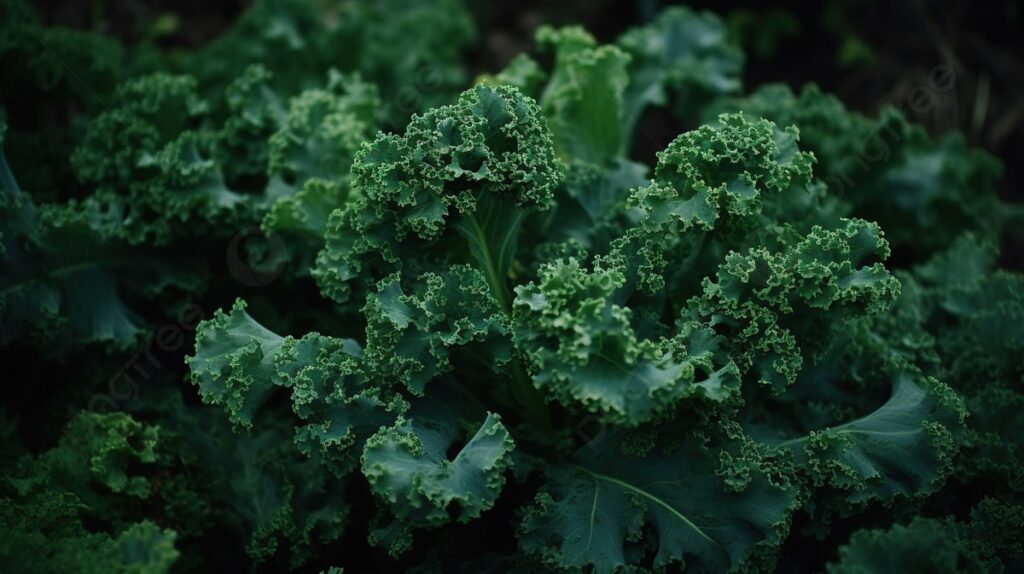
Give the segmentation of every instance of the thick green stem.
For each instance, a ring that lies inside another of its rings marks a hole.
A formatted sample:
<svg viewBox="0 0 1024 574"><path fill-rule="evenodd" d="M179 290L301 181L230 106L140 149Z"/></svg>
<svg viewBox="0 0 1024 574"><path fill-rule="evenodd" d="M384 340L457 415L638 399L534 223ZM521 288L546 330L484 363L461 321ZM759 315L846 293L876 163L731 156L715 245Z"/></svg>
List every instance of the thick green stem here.
<svg viewBox="0 0 1024 574"><path fill-rule="evenodd" d="M469 243L470 250L483 272L493 297L504 314L511 319L512 312L512 299L506 275L508 264L511 259L514 248L514 239L523 220L523 215L517 211L515 216L503 221L505 225L499 237L499 254L493 253L486 228L474 213L466 215L460 230ZM518 359L513 359L511 365L511 395L523 410L524 417L527 422L542 432L550 432L552 428L547 407L540 392L534 387L528 374ZM495 221L487 218L492 225Z"/></svg>
<svg viewBox="0 0 1024 574"><path fill-rule="evenodd" d="M496 260L490 248L485 231L474 214L464 216L469 225L463 231L470 241L470 250L476 257L479 263L483 268L484 274L492 294L502 310L507 315L511 315L511 297L507 286L507 282L501 273L501 267Z"/></svg>
<svg viewBox="0 0 1024 574"><path fill-rule="evenodd" d="M533 385L529 376L519 361L514 359L511 366L512 370L512 393L514 397L524 410L524 417L528 423L543 433L552 433L552 425L548 409L542 395Z"/></svg>
<svg viewBox="0 0 1024 574"><path fill-rule="evenodd" d="M4 155L1 148L0 151L0 185L12 195L19 193L20 191Z"/></svg>

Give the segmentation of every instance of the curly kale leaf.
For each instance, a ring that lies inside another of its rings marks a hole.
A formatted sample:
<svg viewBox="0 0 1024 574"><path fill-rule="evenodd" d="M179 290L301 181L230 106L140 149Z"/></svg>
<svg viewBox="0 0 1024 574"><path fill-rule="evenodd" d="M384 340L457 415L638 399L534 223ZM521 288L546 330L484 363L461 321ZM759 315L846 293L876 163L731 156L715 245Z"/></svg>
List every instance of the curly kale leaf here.
<svg viewBox="0 0 1024 574"><path fill-rule="evenodd" d="M630 58L615 46L597 46L595 39L580 27L572 27L555 30L549 27L541 27L536 34L538 45L552 46L555 52L555 66L539 100L550 125L558 152L563 161L586 162L600 165L609 159L623 155L626 142L623 132L623 96L628 80L625 68Z"/></svg>
<svg viewBox="0 0 1024 574"><path fill-rule="evenodd" d="M0 499L0 526L4 533L0 546L0 557L9 570L29 574L71 571L89 574L168 574L181 553L175 547L175 532L163 529L149 521L138 522L114 534L88 531L78 514L82 504L73 494L45 493L29 504L18 504L6 499Z"/></svg>
<svg viewBox="0 0 1024 574"><path fill-rule="evenodd" d="M1007 564L1020 559L1024 550L1020 542L1024 527L1024 508L1017 504L1002 503L986 498L972 510L970 523L955 522L951 517L942 519L917 517L906 524L896 524L887 529L865 529L855 532L847 544L839 548L839 560L828 565L828 574L895 573L917 571L953 574L962 573L1003 572Z"/></svg>
<svg viewBox="0 0 1024 574"><path fill-rule="evenodd" d="M675 110L689 120L698 116L702 109L716 98L739 92L744 61L743 54L729 37L721 20L711 12L696 12L684 7L671 7L664 10L648 25L632 28L611 44L599 46L593 36L579 26L556 28L546 25L539 27L535 36L536 43L542 50L549 49L555 54L554 68L547 74L532 57L520 53L504 70L486 80L516 87L540 101L551 124L562 158L568 162L600 162L607 158L624 155L631 144L641 116L648 107L669 105L670 93Z"/></svg>
<svg viewBox="0 0 1024 574"><path fill-rule="evenodd" d="M955 479L967 486L981 482L989 488L998 483L1001 493L1024 491L1024 448L1019 438L1024 422L1019 413L1024 397L1019 385L1024 378L1024 363L1020 359L1024 350L1024 332L1020 320L1024 315L1024 275L995 268L999 253L992 243L976 235L968 234L957 239L951 247L905 275L904 281L915 288L915 298L901 298L896 309L902 319L894 324L876 321L875 329L887 337L883 340L909 360L924 356L930 370L961 392L971 413L960 461L956 466ZM926 333L913 339L914 345L900 344L911 328Z"/></svg>
<svg viewBox="0 0 1024 574"><path fill-rule="evenodd" d="M361 145L370 138L378 126L380 102L376 86L363 81L358 75L343 75L331 69L326 88L306 90L289 101L287 113L283 117L277 130L267 140L267 161L264 167L269 179L264 195L266 210L260 227L272 237L280 236L287 252L287 261L275 260L283 253L270 253L260 259L273 271L288 263L288 269L300 276L307 276L323 243L331 213L345 204L351 193L351 164Z"/></svg>
<svg viewBox="0 0 1024 574"><path fill-rule="evenodd" d="M333 73L326 90L306 90L289 101L288 110L277 132L270 136L268 145L269 173L272 177L280 177L289 185L301 186L305 181L314 178L331 181L337 179L347 180L353 159L361 144L369 139L376 128L377 110L380 104L376 86L363 82L359 76L347 77Z"/></svg>
<svg viewBox="0 0 1024 574"><path fill-rule="evenodd" d="M296 0L259 0L244 12L226 32L203 49L185 55L175 64L200 80L204 97L212 98L220 94L238 71L255 64L263 66L273 75L272 89L288 98L302 90L314 87L325 70L334 67L345 73L358 72L381 88L386 105L382 112L390 126L404 125L412 114L449 101L466 82L466 72L460 57L475 38L475 27L466 6L460 0L434 0L412 3L391 0L371 3L349 0L327 7L315 6Z"/></svg>
<svg viewBox="0 0 1024 574"><path fill-rule="evenodd" d="M145 425L122 413L106 414L84 413L71 420L58 446L34 458L22 458L18 470L5 480L21 496L46 488L73 493L98 512L102 505L103 493L114 493L141 499L149 497L151 493L150 481L143 475L129 475L157 462L158 428Z"/></svg>
<svg viewBox="0 0 1024 574"><path fill-rule="evenodd" d="M173 530L160 528L149 520L135 522L141 504L154 502L157 497L149 475L159 468L169 466L158 447L161 440L160 428L139 423L124 413L102 414L85 412L72 419L58 445L36 457L25 455L0 483L0 525L4 533L0 546L0 554L7 568L20 572L80 571L84 572L167 573L180 554L174 547L177 535Z"/></svg>
<svg viewBox="0 0 1024 574"><path fill-rule="evenodd" d="M245 312L245 303L239 299L229 314L219 310L214 319L201 323L197 330L196 354L185 359L191 370L191 378L205 402L223 407L232 423L247 430L254 427L257 415L268 408L267 404L278 391L287 391L293 412L301 422L296 430L295 442L304 453L318 456L339 475L352 470L363 442L380 427L392 423L405 405L401 398L375 387L364 374L358 346L352 341L310 333L299 339L277 335L254 320Z"/></svg>
<svg viewBox="0 0 1024 574"><path fill-rule="evenodd" d="M507 321L496 301L491 296L487 282L481 273L466 265L455 265L442 274L426 273L418 277L409 293L405 293L397 275L381 282L376 293L370 295L363 310L367 319L365 361L369 372L394 384L406 387L414 394L422 395L426 383L451 370L451 354L460 350L473 354L479 360L491 364L491 369L496 371L510 360L511 350Z"/></svg>
<svg viewBox="0 0 1024 574"><path fill-rule="evenodd" d="M872 258L885 259L890 252L878 226L862 221L845 221L838 229L828 231L817 226L804 238L784 252L773 254L762 248L753 248L745 254L729 253L713 279L705 278L701 296L691 301L691 310L728 333L729 348L743 370L754 368L760 381L780 392L795 381L803 362L803 354L815 352L827 346L831 324L849 317L880 313L889 307L899 293L900 284L880 262L868 263Z"/></svg>
<svg viewBox="0 0 1024 574"><path fill-rule="evenodd" d="M963 436L967 411L962 400L947 386L933 379L927 379L911 370L904 370L893 374L892 395L884 405L863 417L832 427L813 431L807 436L786 440L776 445L794 452L797 463L807 475L811 487L817 489L813 496L816 512L827 516L834 511L848 516L874 500L889 504L901 497L924 497L939 490L952 471L952 462L958 451Z"/></svg>
<svg viewBox="0 0 1024 574"><path fill-rule="evenodd" d="M674 339L646 339L637 335L631 310L616 302L616 294L626 281L623 269L614 267L586 270L576 260L570 259L541 267L539 282L517 287L514 309L516 347L529 357L534 371L533 382L538 388L568 406L596 412L607 422L632 426L645 422L668 409L681 399L694 396L719 401L729 398L739 388L738 369L719 350L720 339L711 331L698 326Z"/></svg>
<svg viewBox="0 0 1024 574"><path fill-rule="evenodd" d="M723 225L719 220L739 219L760 213L764 204L773 200L770 195L784 192L795 186L807 186L811 177L812 156L797 149L798 132L792 128L778 129L773 123L740 115L720 115L717 124L707 125L680 135L659 155L652 186L636 190L630 201L646 214L642 222L655 226L674 221L684 231L692 227L708 229Z"/></svg>
<svg viewBox="0 0 1024 574"><path fill-rule="evenodd" d="M354 68L380 86L384 99L383 114L387 125L400 128L409 121L411 115L451 102L470 83L463 57L477 40L476 27L466 2L459 0L430 0L412 3L401 0L384 0L375 2L347 2L342 12L340 34L332 41L335 53L354 58Z"/></svg>
<svg viewBox="0 0 1024 574"><path fill-rule="evenodd" d="M132 243L166 244L176 237L207 231L216 233L221 226L238 220L247 208L244 196L226 186L222 169L216 162L210 135L200 128L209 108L207 102L198 96L194 78L157 73L128 82L118 88L111 107L90 122L82 143L70 158L81 180L97 188L92 199L110 220L109 234Z"/></svg>
<svg viewBox="0 0 1024 574"><path fill-rule="evenodd" d="M291 440L294 431L292 423L279 417L264 417L253 432L243 435L234 434L222 414L211 409L187 407L179 400L170 402L167 418L180 436L182 455L188 462L191 479L200 485L202 496L220 516L218 523L244 543L245 550L255 563L267 563L294 570L305 564L316 555L321 545L336 541L343 533L351 512L345 484L317 459L304 456Z"/></svg>
<svg viewBox="0 0 1024 574"><path fill-rule="evenodd" d="M387 504L393 518L374 529L370 535L371 543L385 545L394 556L410 548L413 529L441 526L455 520L468 523L493 506L505 481L504 471L511 465L514 442L497 414L487 413L482 423L464 427L461 422L465 416L457 407L436 398L418 400L393 426L381 430L367 441L362 458L362 470L375 494Z"/></svg>
<svg viewBox="0 0 1024 574"><path fill-rule="evenodd" d="M215 156L219 165L223 168L227 180L232 182L245 177L262 176L267 172L268 158L268 141L286 119L286 104L272 86L273 73L263 65L254 64L247 67L225 90L226 117L216 136L217 144Z"/></svg>
<svg viewBox="0 0 1024 574"><path fill-rule="evenodd" d="M320 252L314 274L324 294L343 304L355 293L363 293L367 283L391 274L403 264L425 266L469 259L486 275L495 298L508 304L507 276L518 232L527 213L550 206L553 188L562 179L562 169L554 155L550 134L535 103L512 88L480 85L462 94L457 104L433 109L413 119L404 135L382 134L358 153L352 168L353 184L361 196L330 216L324 251ZM459 235L465 250L441 248L453 240L451 231Z"/></svg>
<svg viewBox="0 0 1024 574"><path fill-rule="evenodd" d="M889 232L892 242L902 250L927 256L949 246L951 240L967 230L995 238L1012 210L996 196L994 182L1001 172L999 161L983 151L970 148L960 134L947 134L934 142L922 126L913 125L899 111L885 109L877 120L849 110L836 98L811 85L796 95L786 86L768 84L745 98L724 101L710 109L705 118L711 120L715 113L738 110L769 119L781 125L794 125L799 128L805 149L812 150L819 161L821 177L855 215L875 219Z"/></svg>
<svg viewBox="0 0 1024 574"><path fill-rule="evenodd" d="M597 257L590 273L574 260L541 265L539 281L515 289L516 346L531 359L535 384L568 406L581 405L616 423L634 425L647 421L687 396L726 400L739 386L739 378L751 371L778 393L794 382L804 358L827 344L828 327L835 321L885 310L899 292L899 283L877 260L884 260L890 252L878 226L862 221L833 220L831 229L813 225L803 234L793 227L780 225L767 237L756 235L763 218L762 192L784 193L808 184L811 158L796 149L794 133L777 131L770 122L723 115L720 125L683 134L660 157L653 184L635 191L632 200L640 209L639 223L611 245L611 254ZM678 336L644 326L665 307L662 293L675 294L679 280L688 281L700 294L678 301ZM721 254L727 246L751 243L778 245L777 252L762 246ZM691 272L717 268L697 286ZM670 260L690 248L685 261Z"/></svg>
<svg viewBox="0 0 1024 574"><path fill-rule="evenodd" d="M699 286L699 281L719 264L723 253L745 250L754 246L784 245L793 239L793 232L806 231L817 221L834 224L827 210L820 210L822 189L811 181L813 156L797 149L797 132L791 129L781 130L770 122L741 115L722 115L718 122L680 135L660 154L651 184L632 190L627 204L638 212L638 223L627 230L613 248L633 266L637 288L651 296L663 290L670 294L692 294Z"/></svg>

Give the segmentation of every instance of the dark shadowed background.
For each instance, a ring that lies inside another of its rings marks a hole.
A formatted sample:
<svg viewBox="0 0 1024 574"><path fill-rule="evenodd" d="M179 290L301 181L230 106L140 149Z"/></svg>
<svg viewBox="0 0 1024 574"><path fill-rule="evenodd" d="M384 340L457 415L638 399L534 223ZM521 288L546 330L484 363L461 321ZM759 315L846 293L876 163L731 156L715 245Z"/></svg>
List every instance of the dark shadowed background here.
<svg viewBox="0 0 1024 574"><path fill-rule="evenodd" d="M692 7L712 10L722 16L748 56L744 79L747 90L767 82L784 82L798 89L810 81L839 96L848 107L872 114L885 105L895 105L934 134L960 129L971 143L987 150L1002 159L1005 171L997 186L1003 199L1024 200L1021 183L1024 176L1024 34L1024 3L1014 0L928 2L924 1L800 2L734 0L685 2ZM467 56L475 73L496 72L517 54L531 49L533 31L539 24L581 24L603 41L611 41L629 27L649 21L662 7L675 3L652 0L594 0L495 2L469 0L479 29L477 48ZM130 1L87 2L66 0L43 0L36 4L45 23L106 32L130 43L153 42L164 48L196 48L216 37L250 4L243 0ZM662 117L646 117L642 126L650 145L639 144L641 154L660 150L683 128ZM1020 268L1024 260L1018 245L1003 250L1008 264ZM944 89L932 89L938 80Z"/></svg>

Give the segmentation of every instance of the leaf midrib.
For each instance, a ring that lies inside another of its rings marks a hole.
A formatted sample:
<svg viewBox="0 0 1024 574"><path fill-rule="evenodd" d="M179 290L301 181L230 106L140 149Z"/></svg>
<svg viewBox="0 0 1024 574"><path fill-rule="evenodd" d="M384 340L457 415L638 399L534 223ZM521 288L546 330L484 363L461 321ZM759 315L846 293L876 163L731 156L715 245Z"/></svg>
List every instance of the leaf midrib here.
<svg viewBox="0 0 1024 574"><path fill-rule="evenodd" d="M705 540L722 549L720 544L705 533L702 528L693 522L677 509L662 499L651 493L639 487L614 477L595 472L581 466L576 465L577 469L582 471L589 475L595 479L595 488L597 488L597 484L596 480L603 480L648 499L662 507L689 527ZM592 533L594 526L594 516L592 513L590 527Z"/></svg>
<svg viewBox="0 0 1024 574"><path fill-rule="evenodd" d="M486 240L486 234L473 213L466 216L472 227L472 232L476 236L476 240L479 244L482 261L492 291L501 309L509 314L511 308L506 296L504 281L500 276L498 268L495 263Z"/></svg>
<svg viewBox="0 0 1024 574"><path fill-rule="evenodd" d="M823 429L827 431L830 430L838 434L851 434L876 435L889 437L904 436L920 433L921 429L917 428L913 428L901 430L878 430L856 429L844 429L840 427L836 427L831 429ZM778 443L776 447L787 447L807 441L810 437L808 436L801 436Z"/></svg>

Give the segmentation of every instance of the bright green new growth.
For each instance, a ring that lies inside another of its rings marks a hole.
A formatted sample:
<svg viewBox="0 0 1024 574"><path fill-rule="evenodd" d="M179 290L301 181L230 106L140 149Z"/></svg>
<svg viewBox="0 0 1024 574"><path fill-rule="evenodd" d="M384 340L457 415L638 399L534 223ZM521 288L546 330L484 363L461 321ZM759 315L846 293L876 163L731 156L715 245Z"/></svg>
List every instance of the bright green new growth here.
<svg viewBox="0 0 1024 574"><path fill-rule="evenodd" d="M435 109L413 119L403 136L381 134L359 152L352 169L353 185L361 196L331 216L325 249L321 251L314 274L325 294L341 303L348 301L353 291L400 269L406 260L429 262L472 260L485 275L495 297L506 310L509 303L505 281L523 219L531 210L549 208L553 188L560 182L563 173L552 151L551 138L536 104L512 88L480 86L464 93L456 104ZM447 253L434 247L449 238L453 230L462 236L463 252Z"/></svg>

